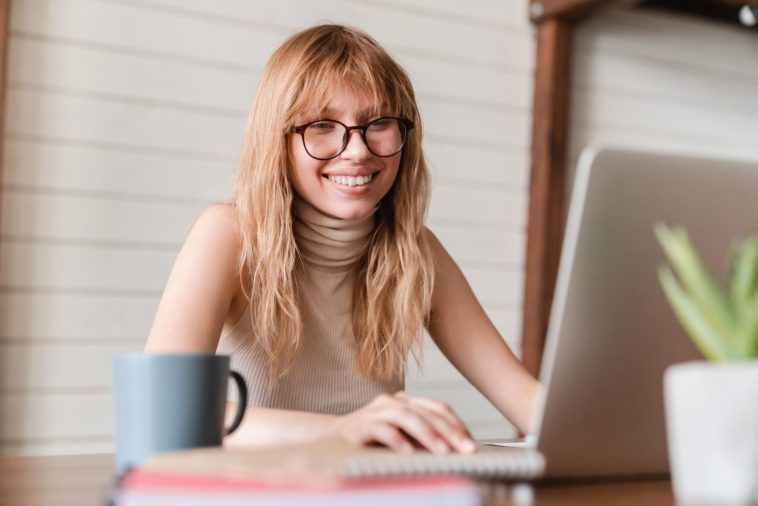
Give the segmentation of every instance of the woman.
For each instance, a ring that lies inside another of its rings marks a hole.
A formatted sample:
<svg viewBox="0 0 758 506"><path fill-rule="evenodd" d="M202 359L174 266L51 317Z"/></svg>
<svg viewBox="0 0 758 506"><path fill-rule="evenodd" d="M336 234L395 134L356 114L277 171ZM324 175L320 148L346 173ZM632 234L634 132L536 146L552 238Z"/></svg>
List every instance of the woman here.
<svg viewBox="0 0 758 506"><path fill-rule="evenodd" d="M402 68L368 35L354 28L323 24L293 35L273 54L264 71L248 120L231 203L209 207L195 222L173 268L146 345L146 352L215 352L231 354L233 367L244 375L252 394L244 424L227 442L234 445L302 441L336 433L355 444L380 443L406 453L418 445L437 453L474 451L475 446L465 426L448 405L402 392L408 355L416 357L424 326L450 361L521 431L527 431L539 386L510 351L482 309L456 264L424 223L429 200L429 176L422 149L422 126L411 82Z"/></svg>

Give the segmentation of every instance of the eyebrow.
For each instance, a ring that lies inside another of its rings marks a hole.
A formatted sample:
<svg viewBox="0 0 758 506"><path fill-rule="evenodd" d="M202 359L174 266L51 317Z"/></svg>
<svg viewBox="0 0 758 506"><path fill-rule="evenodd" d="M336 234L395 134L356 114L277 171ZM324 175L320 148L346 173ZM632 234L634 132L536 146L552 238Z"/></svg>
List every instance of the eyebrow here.
<svg viewBox="0 0 758 506"><path fill-rule="evenodd" d="M359 122L367 120L374 114L374 108L367 108L357 113L357 117ZM334 114L336 111L328 106L321 109L318 113L319 116L324 116L324 115L328 116Z"/></svg>

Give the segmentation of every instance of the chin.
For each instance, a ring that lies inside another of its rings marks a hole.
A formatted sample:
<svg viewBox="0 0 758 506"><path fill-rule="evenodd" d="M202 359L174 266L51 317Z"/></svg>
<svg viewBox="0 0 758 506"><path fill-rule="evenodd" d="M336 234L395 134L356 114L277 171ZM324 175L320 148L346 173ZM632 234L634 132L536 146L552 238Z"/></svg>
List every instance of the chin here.
<svg viewBox="0 0 758 506"><path fill-rule="evenodd" d="M367 204L363 205L353 205L335 206L329 209L329 214L336 218L347 220L359 220L373 214L376 205Z"/></svg>

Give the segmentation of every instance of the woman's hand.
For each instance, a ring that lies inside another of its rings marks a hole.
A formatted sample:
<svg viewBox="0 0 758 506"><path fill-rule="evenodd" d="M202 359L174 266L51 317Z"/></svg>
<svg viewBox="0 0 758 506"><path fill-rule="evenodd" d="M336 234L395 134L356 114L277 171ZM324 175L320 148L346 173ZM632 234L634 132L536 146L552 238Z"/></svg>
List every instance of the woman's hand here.
<svg viewBox="0 0 758 506"><path fill-rule="evenodd" d="M408 453L414 451L414 443L436 454L443 454L453 451L469 453L476 449L476 444L462 422L449 406L441 402L425 398L412 396L400 391L393 395L380 395L364 407L346 415L336 418L337 432L353 445L362 445L380 443L396 451Z"/></svg>

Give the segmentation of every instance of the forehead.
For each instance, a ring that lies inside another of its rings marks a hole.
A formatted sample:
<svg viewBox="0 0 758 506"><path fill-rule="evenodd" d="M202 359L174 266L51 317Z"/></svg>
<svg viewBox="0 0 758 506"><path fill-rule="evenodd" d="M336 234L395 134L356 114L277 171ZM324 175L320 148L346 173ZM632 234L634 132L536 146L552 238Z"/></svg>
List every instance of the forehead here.
<svg viewBox="0 0 758 506"><path fill-rule="evenodd" d="M330 101L322 106L319 112L323 114L352 114L363 117L371 114L379 108L366 94L360 91L345 91L347 92L338 93L333 96Z"/></svg>
<svg viewBox="0 0 758 506"><path fill-rule="evenodd" d="M302 118L309 117L317 118L329 117L335 119L340 119L340 117L353 117L359 120L367 119L377 114L384 112L386 108L383 104L381 100L376 99L364 90L356 87L339 86L321 100L315 102L308 108L297 116Z"/></svg>

